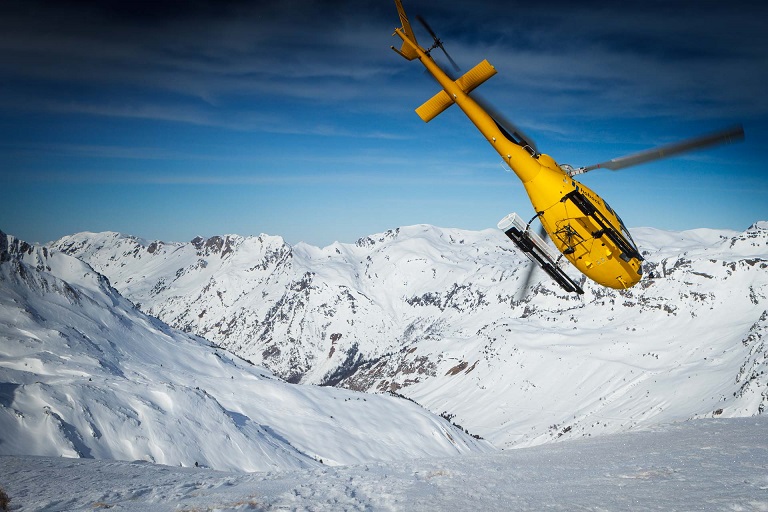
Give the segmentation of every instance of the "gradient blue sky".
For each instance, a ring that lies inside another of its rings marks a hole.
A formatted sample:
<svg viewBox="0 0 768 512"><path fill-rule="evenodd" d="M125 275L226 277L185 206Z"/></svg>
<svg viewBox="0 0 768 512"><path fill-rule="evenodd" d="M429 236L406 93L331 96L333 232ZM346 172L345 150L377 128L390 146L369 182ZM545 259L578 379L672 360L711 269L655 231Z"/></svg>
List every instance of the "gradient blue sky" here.
<svg viewBox="0 0 768 512"><path fill-rule="evenodd" d="M45 242L80 231L117 231L150 239L185 242L198 235L266 233L321 246L415 223L483 230L511 211L533 215L521 185L455 106L426 125L412 111L437 91L419 63L405 61L389 49L398 18L391 0L238 2L212 1L9 1L0 10L0 229L30 242ZM464 70L486 57L499 72L478 91L562 164L587 165L742 122L747 141L617 172L593 171L582 181L605 197L628 225L680 230L701 227L744 229L754 221L768 219L768 175L765 170L768 125L768 2L651 1L520 2L403 0L412 21L418 13L427 18ZM429 44L427 33L415 25L421 43Z"/></svg>

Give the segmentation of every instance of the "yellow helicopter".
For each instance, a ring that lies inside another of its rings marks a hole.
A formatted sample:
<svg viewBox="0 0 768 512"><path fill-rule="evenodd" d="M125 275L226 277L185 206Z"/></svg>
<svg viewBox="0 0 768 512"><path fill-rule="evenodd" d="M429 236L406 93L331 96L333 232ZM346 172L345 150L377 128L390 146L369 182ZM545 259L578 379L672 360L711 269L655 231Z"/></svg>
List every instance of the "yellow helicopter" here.
<svg viewBox="0 0 768 512"><path fill-rule="evenodd" d="M537 215L527 223L514 213L501 220L498 226L530 259L544 270L566 291L582 294L583 290L561 267L564 257L588 278L601 285L616 289L625 289L637 284L642 276L642 256L620 217L597 193L575 180L574 176L599 168L616 170L700 148L744 139L744 132L741 126L678 143L649 150L587 167L575 168L569 165L560 165L550 156L539 152L531 140L501 116L471 96L470 92L496 74L496 69L485 59L456 80L451 77L429 56L432 50L440 48L457 71L458 67L445 50L439 38L422 18L418 18L435 42L428 48L423 48L418 43L400 0L395 0L401 24L393 33L402 39L402 47L392 49L407 60L419 60L443 89L415 110L420 118L428 123L455 102L522 182ZM560 254L555 254L541 236L530 229L531 222L537 218Z"/></svg>

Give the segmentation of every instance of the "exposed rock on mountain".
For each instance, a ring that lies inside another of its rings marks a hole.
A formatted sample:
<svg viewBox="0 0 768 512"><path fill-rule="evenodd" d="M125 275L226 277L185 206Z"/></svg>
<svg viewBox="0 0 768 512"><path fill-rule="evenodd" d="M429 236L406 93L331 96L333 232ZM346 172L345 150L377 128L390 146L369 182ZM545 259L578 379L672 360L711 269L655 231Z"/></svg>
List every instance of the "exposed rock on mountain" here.
<svg viewBox="0 0 768 512"><path fill-rule="evenodd" d="M57 250L35 247L0 232L0 455L36 455L149 461L169 465L199 466L246 471L312 467L418 457L447 456L468 452L493 450L488 443L476 440L445 420L408 401L391 396L364 394L341 389L288 385L268 371L243 360L197 336L185 334L138 310L86 263ZM157 243L139 247L128 258L162 254L175 246ZM226 239L199 248L203 257L218 259L231 243ZM115 267L127 262L113 260Z"/></svg>
<svg viewBox="0 0 768 512"><path fill-rule="evenodd" d="M334 244L321 249L303 244L291 246L278 237L216 237L184 243L149 242L115 233L84 233L63 238L49 247L87 261L144 311L186 331L199 334L293 382L328 384L366 391L395 391L437 412L445 412L469 430L505 447L625 430L652 423L713 415L735 416L757 414L768 406L768 376L764 341L768 303L768 222L758 222L742 233L703 229L673 233L643 227L632 232L645 257L645 278L637 287L620 291L603 288L581 279L584 296L567 295L537 270L528 293L518 300L525 261L502 233L492 230L473 232L419 225L362 238L355 244Z"/></svg>

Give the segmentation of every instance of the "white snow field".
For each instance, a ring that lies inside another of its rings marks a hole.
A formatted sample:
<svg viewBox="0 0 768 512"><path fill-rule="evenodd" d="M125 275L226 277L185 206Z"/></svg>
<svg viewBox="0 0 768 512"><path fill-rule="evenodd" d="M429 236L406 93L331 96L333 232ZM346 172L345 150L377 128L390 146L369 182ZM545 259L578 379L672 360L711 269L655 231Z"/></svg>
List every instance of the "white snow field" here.
<svg viewBox="0 0 768 512"><path fill-rule="evenodd" d="M768 418L762 416L753 418L693 420L635 432L486 454L345 466L262 472L249 474L156 465L140 462L113 462L88 459L0 456L0 483L11 499L12 510L72 511L76 510L197 511L259 510L268 511L537 511L550 510L577 511L768 511Z"/></svg>
<svg viewBox="0 0 768 512"><path fill-rule="evenodd" d="M220 236L183 243L152 242L116 233L82 233L66 237L48 246L86 260L142 310L183 331L200 335L292 382L333 385L372 393L395 391L446 417L499 448L521 447L619 432L698 417L735 417L756 415L768 408L768 222L762 221L742 231L700 229L674 233L646 227L632 230L645 258L643 280L630 290L612 290L582 280L585 295L566 294L541 271L534 273L531 289L519 299L525 259L499 230L467 231L423 225L409 226L365 237L354 244L333 244L324 248L287 244L279 237L264 235L258 237Z"/></svg>
<svg viewBox="0 0 768 512"><path fill-rule="evenodd" d="M277 237L216 237L172 244L149 242L115 233L79 234L39 248L0 233L0 485L15 510L768 510L768 353L768 222L758 222L743 232L707 230L673 233L646 228L635 230L649 276L631 290L615 291L585 283L584 297L569 296L538 275L528 293L517 299L523 261L500 233L413 226L330 247L289 246ZM424 405L390 395L391 390Z"/></svg>
<svg viewBox="0 0 768 512"><path fill-rule="evenodd" d="M322 466L494 450L488 442L477 440L413 402L387 395L373 395L335 388L287 384L262 368L242 360L200 338L181 333L140 312L86 264L68 255L31 247L0 232L0 454L53 456L147 461L166 465L203 466L221 470L255 471Z"/></svg>

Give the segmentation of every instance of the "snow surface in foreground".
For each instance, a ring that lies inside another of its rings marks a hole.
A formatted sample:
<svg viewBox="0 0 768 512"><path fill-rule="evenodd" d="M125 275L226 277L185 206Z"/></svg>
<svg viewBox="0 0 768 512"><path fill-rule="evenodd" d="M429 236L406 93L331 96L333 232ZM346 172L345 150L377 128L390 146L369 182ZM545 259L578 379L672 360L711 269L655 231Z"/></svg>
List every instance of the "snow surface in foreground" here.
<svg viewBox="0 0 768 512"><path fill-rule="evenodd" d="M700 420L654 427L648 430L490 454L352 466L244 474L136 463L77 459L4 456L0 460L3 470L0 483L10 497L13 510L90 510L99 509L156 511L183 510L534 510L768 510L768 417L751 418Z"/></svg>

